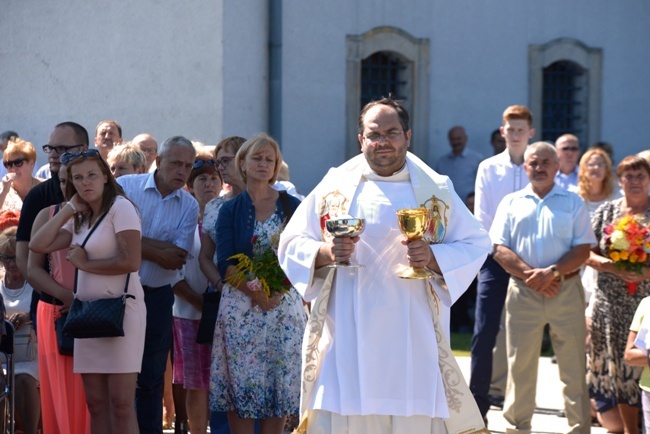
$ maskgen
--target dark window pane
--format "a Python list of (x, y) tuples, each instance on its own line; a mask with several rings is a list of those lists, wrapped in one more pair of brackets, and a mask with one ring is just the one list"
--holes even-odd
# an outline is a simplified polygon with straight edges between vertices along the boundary
[(406, 66), (399, 56), (389, 52), (377, 52), (362, 61), (361, 82), (361, 107), (373, 100), (376, 100), (391, 95), (396, 99), (406, 100), (406, 95), (402, 93), (405, 83), (403, 77)]
[(580, 140), (586, 132), (584, 127), (587, 120), (585, 116), (586, 110), (586, 77), (585, 70), (575, 63), (567, 61), (557, 61), (543, 70), (543, 89), (542, 140), (553, 142), (562, 134), (569, 133), (576, 135)]

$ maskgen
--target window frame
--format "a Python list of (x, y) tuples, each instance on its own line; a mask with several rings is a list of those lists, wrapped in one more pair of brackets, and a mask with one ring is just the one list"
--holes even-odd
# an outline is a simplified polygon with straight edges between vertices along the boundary
[(410, 116), (410, 127), (413, 132), (410, 151), (426, 157), (428, 152), (428, 131), (426, 127), (429, 113), (429, 40), (425, 38), (417, 38), (398, 28), (387, 26), (380, 26), (360, 35), (346, 35), (346, 44), (346, 160), (359, 154), (360, 146), (357, 139), (358, 133), (358, 117), (361, 110), (361, 73), (362, 61), (376, 52), (392, 52), (401, 57), (410, 69), (409, 83), (407, 87), (410, 91), (409, 100), (406, 105)]
[(545, 68), (559, 61), (569, 61), (575, 63), (585, 70), (587, 86), (586, 92), (585, 129), (584, 136), (588, 142), (580, 145), (587, 147), (591, 144), (600, 140), (601, 134), (602, 67), (602, 49), (588, 46), (577, 40), (569, 38), (560, 38), (541, 45), (529, 45), (529, 77), (530, 83), (529, 106), (533, 114), (536, 131), (533, 141), (541, 140), (543, 128), (543, 80)]

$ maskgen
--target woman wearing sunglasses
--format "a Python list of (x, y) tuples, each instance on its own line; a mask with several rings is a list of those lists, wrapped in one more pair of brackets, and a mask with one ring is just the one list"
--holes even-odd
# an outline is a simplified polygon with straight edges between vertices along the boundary
[(7, 210), (20, 211), (22, 207), (23, 201), (31, 189), (43, 180), (32, 176), (33, 171), (36, 159), (36, 154), (34, 146), (30, 143), (18, 138), (9, 141), (8, 145), (3, 155), (3, 164), (6, 168), (8, 173), (1, 179), (0, 186), (0, 210)]
[[(209, 415), (208, 401), (211, 347), (197, 343), (197, 334), (202, 313), (202, 295), (208, 285), (208, 280), (200, 269), (198, 259), (202, 218), (206, 204), (218, 196), (222, 187), (222, 178), (215, 166), (211, 153), (204, 150), (199, 150), (187, 183), (188, 190), (199, 203), (199, 218), (194, 237), (193, 252), (181, 270), (182, 280), (173, 286), (175, 300), (173, 306), (173, 381), (174, 387), (181, 386), (186, 392), (186, 407), (192, 434), (206, 434), (208, 425)], [(176, 423), (176, 432), (187, 432), (186, 423), (179, 422), (179, 415), (177, 410)]]
[[(146, 324), (146, 311), (143, 291), (138, 275), (141, 259), (141, 225), (135, 207), (126, 197), (97, 150), (92, 149), (72, 154), (66, 153), (61, 156), (61, 161), (67, 168), (66, 196), (71, 198), (63, 208), (33, 235), (29, 248), (38, 253), (48, 253), (70, 247), (67, 258), (79, 271), (75, 297), (83, 301), (120, 297), (124, 292), (127, 274), (131, 274), (126, 292), (135, 298), (127, 298), (123, 323), (125, 337), (75, 339), (74, 358), (74, 372), (81, 373), (91, 418), (91, 432), (97, 434), (130, 434), (139, 433), (134, 404), (137, 375), (141, 368)], [(97, 227), (81, 248), (91, 229), (103, 215)]]

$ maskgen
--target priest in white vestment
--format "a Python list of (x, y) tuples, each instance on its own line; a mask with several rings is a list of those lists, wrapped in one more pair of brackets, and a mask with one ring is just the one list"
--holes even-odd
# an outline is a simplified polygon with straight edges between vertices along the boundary
[[(301, 400), (301, 432), (315, 433), (386, 434), (409, 433), (486, 432), (480, 414), (449, 350), (449, 307), (462, 295), (478, 272), (491, 248), (489, 237), (456, 194), (448, 178), (438, 174), (408, 151), (411, 134), (406, 110), (391, 98), (368, 103), (360, 115), (359, 138), (363, 154), (330, 171), (299, 207), (282, 234), (279, 251), (280, 262), (290, 280), (306, 301), (312, 301), (312, 314), (303, 345), (303, 384)], [(396, 211), (401, 209), (427, 207), (431, 213), (435, 211), (442, 240), (407, 241), (398, 226)], [(365, 230), (358, 238), (332, 238), (325, 229), (325, 220), (345, 216), (365, 219)], [(398, 274), (409, 266), (427, 267), (436, 277), (422, 280), (401, 279)], [(361, 268), (327, 268), (330, 264), (349, 260), (365, 266)]]

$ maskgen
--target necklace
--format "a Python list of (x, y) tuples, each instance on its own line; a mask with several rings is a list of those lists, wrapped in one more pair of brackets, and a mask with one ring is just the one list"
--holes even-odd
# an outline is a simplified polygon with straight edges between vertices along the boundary
[(23, 277), (23, 283), (21, 288), (9, 288), (7, 285), (6, 278), (7, 280), (6, 274), (2, 281), (2, 285), (5, 293), (9, 296), (13, 297), (14, 298), (18, 298), (21, 296), (25, 289), (27, 281)]

